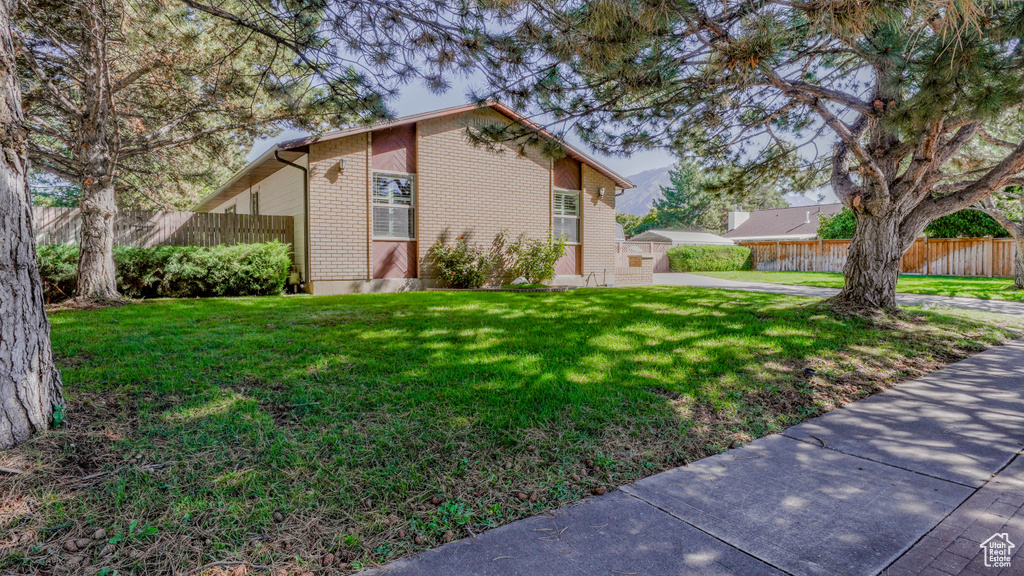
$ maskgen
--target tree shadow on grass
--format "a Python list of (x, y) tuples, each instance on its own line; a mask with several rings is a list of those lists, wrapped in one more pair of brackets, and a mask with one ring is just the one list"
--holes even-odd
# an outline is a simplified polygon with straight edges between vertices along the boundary
[[(922, 314), (929, 326), (895, 325), (882, 329), (857, 318), (836, 318), (806, 299), (778, 295), (679, 288), (584, 290), (562, 294), (460, 293), (162, 301), (112, 310), (56, 314), (53, 335), (59, 357), (80, 359), (64, 371), (72, 403), (83, 394), (115, 395), (136, 424), (129, 436), (107, 441), (108, 450), (168, 464), (159, 474), (120, 473), (73, 497), (60, 491), (48, 520), (98, 517), (102, 523), (131, 517), (158, 526), (167, 534), (208, 533), (213, 545), (252, 555), (252, 534), (266, 534), (259, 550), (275, 561), (336, 551), (339, 557), (377, 562), (444, 541), (446, 532), (461, 535), (579, 499), (598, 488), (610, 488), (779, 430), (836, 405), (875, 392), (894, 378), (908, 377), (998, 339), (998, 335), (959, 315)], [(104, 423), (92, 423), (84, 433), (98, 435)], [(128, 555), (118, 570), (135, 571)], [(298, 544), (284, 537), (297, 531), (303, 535)], [(957, 342), (968, 332), (977, 342)], [(807, 366), (822, 374), (808, 377)]]

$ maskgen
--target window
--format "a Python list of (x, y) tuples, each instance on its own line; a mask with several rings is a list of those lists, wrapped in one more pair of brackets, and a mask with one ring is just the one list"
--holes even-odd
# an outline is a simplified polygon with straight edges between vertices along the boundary
[(384, 174), (374, 174), (373, 197), (373, 234), (375, 238), (388, 238), (415, 239), (414, 198), (414, 181), (412, 176), (408, 175)]
[(254, 215), (258, 215), (260, 213), (259, 208), (259, 192), (251, 192), (250, 197), (250, 213)]
[(573, 243), (579, 242), (579, 220), (580, 208), (579, 201), (580, 195), (578, 191), (571, 191), (555, 190), (554, 194), (553, 219), (553, 234), (556, 238), (560, 236), (565, 238), (566, 242)]
[(224, 213), (227, 214), (236, 214), (237, 212), (237, 204), (235, 204), (225, 209)]

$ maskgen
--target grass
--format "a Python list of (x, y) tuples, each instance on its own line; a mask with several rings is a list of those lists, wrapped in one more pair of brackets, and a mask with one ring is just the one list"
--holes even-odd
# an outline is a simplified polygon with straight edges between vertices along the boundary
[[(920, 294), (1014, 301), (1024, 302), (1024, 291), (1013, 290), (1014, 280), (1007, 278), (994, 278), (904, 275), (899, 278), (897, 292)], [(732, 272), (699, 272), (699, 274), (729, 280), (777, 284), (842, 288), (844, 284), (843, 275), (839, 273), (807, 272), (778, 272), (734, 271)]]
[[(603, 492), (641, 477), (723, 451), (1013, 337), (1021, 321), (958, 311), (913, 311), (897, 319), (838, 318), (809, 299), (778, 295), (665, 287), (533, 294), (437, 292), (363, 296), (163, 300), (90, 311), (53, 312), (53, 340), (69, 399), (65, 425), (0, 456), (0, 465), (25, 469), (25, 474), (6, 478), (0, 507), (0, 572), (21, 574), (183, 574), (211, 561), (245, 561), (293, 574), (354, 571)], [(821, 375), (806, 376), (804, 367), (815, 367)]]

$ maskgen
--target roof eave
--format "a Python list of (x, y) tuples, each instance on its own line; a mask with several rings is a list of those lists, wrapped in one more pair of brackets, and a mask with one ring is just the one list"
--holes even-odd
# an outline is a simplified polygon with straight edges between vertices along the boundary
[(235, 184), (239, 180), (243, 177), (247, 176), (254, 167), (270, 159), (277, 151), (282, 149), (279, 144), (275, 144), (269, 149), (237, 171), (224, 183), (194, 206), (194, 211), (198, 211), (215, 198), (224, 190)]

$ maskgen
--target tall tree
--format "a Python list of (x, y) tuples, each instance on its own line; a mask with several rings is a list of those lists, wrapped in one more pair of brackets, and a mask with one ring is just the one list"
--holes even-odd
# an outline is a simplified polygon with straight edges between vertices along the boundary
[(117, 299), (112, 251), (114, 219), (117, 211), (116, 190), (149, 199), (152, 204), (168, 204), (160, 191), (176, 184), (179, 190), (209, 171), (196, 167), (195, 157), (206, 157), (206, 163), (236, 161), (255, 138), (276, 132), (283, 120), (303, 121), (308, 126), (323, 120), (316, 105), (317, 91), (308, 87), (309, 68), (295, 61), (273, 41), (178, 4), (108, 0), (35, 0), (32, 10), (24, 10), (16, 22), (16, 41), (20, 50), (27, 122), (30, 131), (29, 152), (35, 168), (78, 185), (82, 224), (78, 286), (80, 298)]
[(54, 364), (49, 336), (50, 329), (43, 302), (43, 290), (38, 270), (31, 218), (31, 203), (27, 181), (26, 135), (24, 130), (21, 94), (16, 67), (11, 20), (18, 6), (17, 0), (0, 0), (0, 133), (2, 137), (3, 158), (0, 162), (0, 300), (0, 449), (7, 449), (51, 425), (55, 411), (64, 405), (60, 373)]
[(657, 211), (658, 226), (669, 228), (697, 228), (719, 234), (727, 232), (727, 214), (738, 207), (745, 210), (753, 210), (784, 207), (788, 205), (775, 188), (768, 186), (760, 186), (754, 189), (732, 191), (718, 185), (716, 175), (709, 175), (692, 161), (681, 161), (670, 170), (670, 186), (662, 188), (663, 198), (656, 200), (654, 207)]
[(906, 0), (884, 1), (695, 0), (675, 3), (657, 0), (523, 1), (508, 3), (518, 8), (518, 25), (508, 27), (504, 42), (491, 43), (484, 59), (490, 81), (519, 107), (533, 104), (559, 122), (572, 123), (584, 140), (605, 151), (621, 152), (661, 145), (698, 156), (712, 164), (741, 166), (735, 177), (750, 180), (801, 179), (827, 171), (835, 193), (857, 216), (857, 232), (851, 243), (844, 288), (834, 301), (869, 308), (893, 308), (900, 258), (930, 220), (966, 208), (1016, 180), (1024, 166), (1024, 140), (1010, 140), (993, 161), (968, 172), (956, 171), (956, 160), (967, 143), (977, 140), (1000, 115), (1020, 112), (1024, 97), (1024, 2), (969, 0)]
[[(405, 83), (419, 78), (433, 91), (448, 88), (448, 75), (475, 64), (471, 55), (487, 43), (485, 15), (466, 4), (449, 5), (428, 0), (351, 0), (346, 2), (237, 0), (148, 2), (143, 0), (33, 0), (39, 6), (21, 22), (19, 38), (32, 95), (39, 97), (44, 113), (32, 115), (33, 154), (42, 168), (81, 185), (82, 234), (79, 268), (79, 297), (94, 299), (117, 298), (111, 247), (116, 187), (126, 169), (142, 176), (160, 167), (159, 156), (178, 146), (225, 142), (215, 135), (254, 137), (285, 119), (293, 122), (338, 125), (391, 117), (383, 102)], [(133, 188), (138, 194), (145, 190), (145, 184)]]

